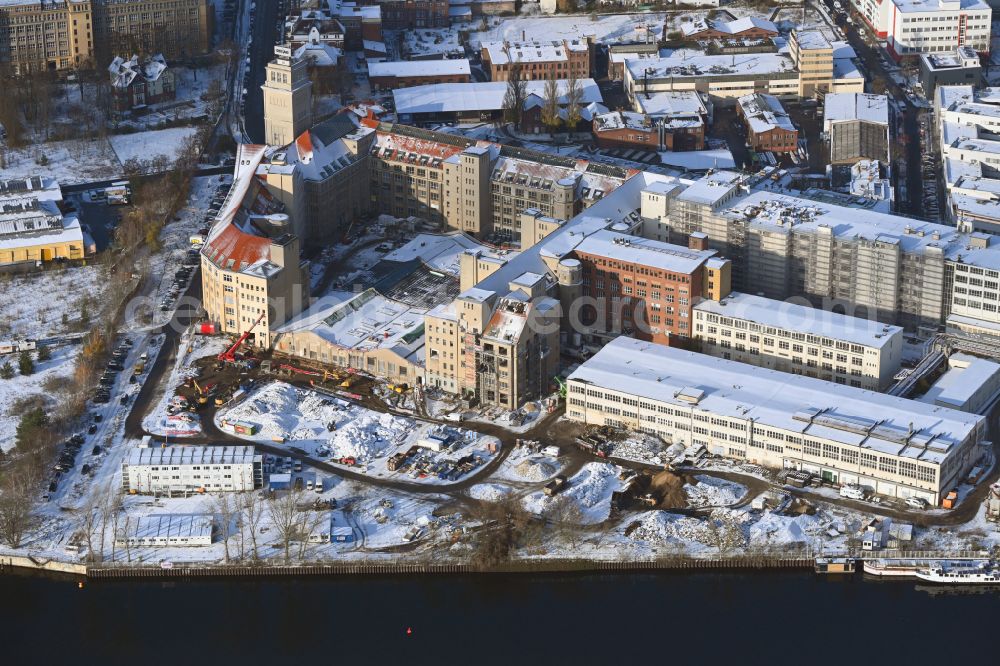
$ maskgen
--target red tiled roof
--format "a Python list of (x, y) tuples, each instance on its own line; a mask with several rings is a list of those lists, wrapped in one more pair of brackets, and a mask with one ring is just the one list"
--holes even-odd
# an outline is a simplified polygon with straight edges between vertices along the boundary
[(217, 266), (226, 270), (240, 270), (261, 260), (269, 258), (270, 239), (241, 228), (236, 220), (236, 216), (253, 187), (253, 199), (245, 204), (252, 213), (267, 214), (273, 199), (257, 178), (255, 172), (265, 153), (266, 146), (252, 145), (240, 145), (237, 155), (237, 165), (233, 184), (225, 204), (212, 228), (201, 253)]

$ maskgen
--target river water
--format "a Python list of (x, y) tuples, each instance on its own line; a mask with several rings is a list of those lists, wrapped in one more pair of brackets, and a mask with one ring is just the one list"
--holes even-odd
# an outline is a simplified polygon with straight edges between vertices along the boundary
[(995, 628), (1000, 609), (1000, 594), (929, 594), (910, 582), (880, 582), (792, 573), (710, 574), (662, 573), (646, 575), (512, 575), (201, 580), (168, 582), (100, 582), (78, 589), (76, 582), (32, 576), (0, 576), (0, 664), (96, 664), (227, 663), (335, 664), (348, 659), (354, 664), (615, 664), (651, 656), (651, 663), (738, 664), (916, 664), (953, 662), (996, 663)]

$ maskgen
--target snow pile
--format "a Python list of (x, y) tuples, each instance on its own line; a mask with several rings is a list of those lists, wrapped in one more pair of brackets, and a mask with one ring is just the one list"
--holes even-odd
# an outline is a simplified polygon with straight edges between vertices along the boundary
[(745, 488), (737, 483), (709, 476), (700, 475), (695, 477), (697, 484), (686, 484), (683, 489), (691, 507), (728, 506), (737, 503), (745, 492)]
[(745, 546), (746, 540), (740, 526), (741, 516), (725, 510), (716, 510), (706, 519), (680, 516), (663, 511), (646, 512), (636, 525), (630, 526), (629, 539), (656, 544), (668, 543), (679, 544), (689, 551), (697, 551), (709, 548), (719, 552), (727, 552)]
[(621, 486), (618, 476), (620, 468), (608, 463), (588, 463), (567, 481), (565, 490), (554, 497), (549, 497), (542, 491), (535, 492), (523, 498), (522, 504), (527, 511), (535, 515), (544, 515), (555, 506), (555, 502), (572, 502), (580, 509), (580, 522), (584, 524), (592, 524), (601, 522), (607, 519), (610, 513), (612, 494)]
[(806, 544), (819, 537), (826, 528), (816, 516), (800, 515), (794, 517), (777, 515), (772, 513), (765, 513), (757, 522), (750, 526), (747, 532), (751, 544), (756, 545), (779, 544)]
[(509, 486), (495, 483), (484, 483), (473, 486), (466, 493), (473, 499), (494, 503), (500, 501), (510, 494), (512, 490)]
[(540, 460), (534, 459), (526, 459), (518, 464), (514, 469), (517, 476), (526, 481), (541, 481), (549, 478), (554, 475), (555, 470), (553, 466)]
[(642, 433), (636, 433), (622, 441), (614, 444), (612, 455), (618, 458), (662, 465), (666, 460), (666, 446), (659, 438)]
[(365, 461), (382, 456), (393, 443), (406, 437), (410, 430), (410, 422), (406, 419), (387, 414), (365, 412), (363, 415), (349, 422), (345, 427), (339, 428), (330, 440), (330, 445), (334, 458), (343, 457), (354, 457), (359, 461)]
[(345, 410), (332, 400), (312, 391), (297, 388), (282, 382), (274, 382), (254, 393), (251, 397), (225, 412), (224, 418), (229, 422), (238, 421), (256, 424), (261, 428), (254, 439), (300, 440), (316, 439), (325, 434), (329, 423), (338, 423), (345, 417)]
[(617, 477), (620, 470), (617, 466), (606, 463), (594, 462), (587, 464), (575, 475), (568, 482), (568, 487), (564, 494), (572, 498), (585, 510), (596, 507), (601, 503), (609, 502), (611, 493), (618, 488), (620, 484)]

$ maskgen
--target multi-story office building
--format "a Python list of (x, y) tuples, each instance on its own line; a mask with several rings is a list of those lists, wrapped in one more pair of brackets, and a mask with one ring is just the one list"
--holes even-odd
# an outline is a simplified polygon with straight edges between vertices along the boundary
[(855, 207), (856, 200), (820, 192), (809, 198), (791, 196), (760, 190), (746, 193), (747, 183), (719, 172), (667, 199), (668, 210), (662, 218), (675, 234), (705, 233), (711, 246), (733, 262), (733, 288), (779, 300), (802, 295), (821, 308), (899, 325), (915, 331), (924, 325), (935, 331), (947, 318), (956, 316), (1000, 324), (998, 279), (1000, 253), (985, 234), (962, 234), (953, 227), (917, 221)]
[(834, 69), (833, 46), (820, 31), (795, 29), (791, 34), (789, 46), (791, 56), (799, 72), (798, 97), (813, 97), (833, 91)]
[(703, 353), (745, 363), (877, 391), (887, 389), (902, 364), (903, 328), (839, 314), (790, 301), (783, 302), (734, 291), (720, 300), (704, 300), (693, 308), (694, 337)]
[(721, 298), (729, 293), (729, 263), (717, 257), (715, 251), (697, 248), (697, 238), (692, 239), (691, 248), (605, 230), (590, 234), (577, 245), (572, 255), (582, 264), (583, 294), (593, 300), (593, 322), (585, 312), (583, 324), (593, 326), (593, 333), (627, 334), (643, 339), (666, 343), (673, 337), (688, 338), (693, 335), (693, 307), (704, 298)]
[(371, 211), (369, 188), (370, 153), (375, 139), (374, 129), (359, 127), (353, 114), (343, 113), (326, 120), (297, 136), (292, 143), (262, 159), (256, 174), (263, 178), (270, 194), (282, 202), (293, 223), (294, 232), (310, 244), (327, 244), (340, 241), (353, 223)]
[(262, 456), (251, 446), (170, 446), (162, 447), (134, 448), (122, 466), (123, 491), (130, 494), (181, 495), (210, 492), (243, 492), (261, 488), (263, 484)]
[[(695, 91), (720, 100), (737, 98), (754, 93), (765, 93), (780, 97), (813, 96), (816, 90), (839, 92), (864, 92), (864, 78), (851, 63), (849, 58), (833, 58), (832, 47), (818, 48), (819, 44), (810, 37), (810, 41), (799, 44), (792, 53), (764, 53), (733, 55), (673, 55), (663, 58), (650, 58), (625, 62), (624, 88), (635, 108), (639, 97), (667, 91)], [(799, 71), (799, 65), (808, 67), (804, 73)]]
[(168, 58), (183, 58), (207, 52), (211, 46), (214, 13), (208, 0), (12, 0), (0, 4), (0, 63), (9, 63), (14, 70), (20, 72), (65, 70), (80, 67), (105, 67), (116, 54), (147, 53), (162, 53)]
[(528, 272), (514, 279), (501, 292), (473, 287), (463, 291), (453, 303), (437, 307), (426, 315), (424, 325), (426, 336), (426, 383), (460, 395), (475, 402), (515, 409), (528, 400), (545, 396), (559, 363), (559, 302), (547, 294), (554, 286), (549, 276)]
[(956, 486), (983, 454), (986, 420), (980, 416), (807, 377), (799, 376), (623, 337), (613, 340), (568, 377), (567, 417), (586, 424), (626, 428), (657, 435), (669, 442), (704, 448), (711, 453), (776, 468), (809, 471), (833, 483), (856, 483), (889, 497), (919, 497), (936, 506), (945, 492)]
[(984, 0), (852, 0), (853, 5), (879, 39), (885, 40), (888, 51), (897, 59), (923, 53), (952, 52), (956, 47), (969, 46), (979, 52), (990, 52), (991, 19), (991, 6)]
[(931, 99), (939, 85), (970, 85), (977, 88), (982, 78), (982, 67), (980, 57), (974, 48), (967, 46), (962, 46), (950, 53), (925, 53), (920, 55), (920, 81), (925, 97)]
[(365, 0), (362, 4), (371, 4), (376, 5), (381, 9), (382, 21), (386, 28), (395, 30), (402, 29), (425, 28), (441, 28), (450, 26), (449, 7), (449, 2), (445, 0)]
[(482, 45), (482, 63), (489, 70), (492, 81), (506, 81), (515, 67), (519, 67), (522, 79), (530, 81), (543, 81), (550, 78), (559, 79), (575, 78), (580, 79), (591, 78), (594, 65), (594, 46), (591, 38), (545, 42), (490, 42)]
[(233, 185), (201, 251), (203, 307), (209, 320), (217, 323), (220, 332), (238, 335), (252, 330), (248, 342), (263, 348), (271, 347), (271, 331), (301, 310), (308, 296), (308, 264), (300, 259), (300, 241), (281, 202), (269, 192), (257, 170), (264, 156), (265, 146), (244, 145), (239, 148)]

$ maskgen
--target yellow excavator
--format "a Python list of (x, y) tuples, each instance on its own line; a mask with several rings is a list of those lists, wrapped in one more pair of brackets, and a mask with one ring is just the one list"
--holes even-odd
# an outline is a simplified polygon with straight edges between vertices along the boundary
[(197, 392), (197, 403), (200, 405), (204, 405), (208, 403), (208, 397), (205, 392), (201, 387), (196, 380), (193, 380), (193, 385)]

